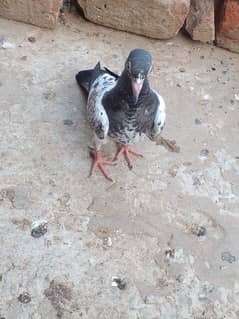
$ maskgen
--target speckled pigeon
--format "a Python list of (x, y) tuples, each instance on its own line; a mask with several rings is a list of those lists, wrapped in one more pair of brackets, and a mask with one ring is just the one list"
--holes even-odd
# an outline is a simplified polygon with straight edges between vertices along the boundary
[(142, 49), (134, 49), (130, 53), (125, 63), (124, 69), (121, 75), (119, 76), (108, 69), (101, 69), (99, 62), (94, 69), (81, 71), (75, 76), (78, 83), (86, 92), (88, 96), (87, 105), (87, 114), (90, 126), (94, 133), (94, 148), (92, 155), (94, 159), (92, 165), (90, 175), (98, 168), (107, 179), (111, 180), (105, 170), (104, 165), (113, 163), (102, 158), (100, 151), (102, 145), (106, 142), (108, 137), (118, 144), (119, 148), (114, 159), (118, 159), (121, 154), (123, 154), (131, 170), (132, 165), (129, 153), (138, 156), (143, 156), (133, 150), (129, 145), (141, 140), (146, 135), (152, 140), (161, 132), (164, 126), (166, 117), (164, 100), (157, 92), (150, 88), (148, 79), (148, 75), (152, 67), (152, 59), (150, 53)]

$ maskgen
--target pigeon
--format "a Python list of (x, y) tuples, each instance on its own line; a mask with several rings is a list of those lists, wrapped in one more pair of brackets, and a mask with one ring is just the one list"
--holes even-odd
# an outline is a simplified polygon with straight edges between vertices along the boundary
[(152, 58), (150, 53), (143, 49), (134, 49), (129, 54), (126, 60), (124, 68), (120, 76), (107, 68), (101, 68), (100, 61), (96, 64), (95, 68), (81, 71), (76, 76), (76, 81), (86, 93), (88, 98), (86, 107), (89, 124), (94, 133), (93, 142), (94, 147), (91, 153), (93, 160), (90, 172), (90, 176), (98, 168), (107, 179), (111, 180), (104, 168), (105, 165), (114, 165), (114, 161), (109, 161), (104, 159), (101, 154), (101, 147), (110, 138), (118, 145), (118, 149), (114, 159), (117, 160), (122, 154), (131, 170), (132, 168), (132, 162), (129, 155), (142, 156), (141, 154), (132, 149), (131, 145), (140, 141), (146, 136), (152, 140), (160, 134), (164, 127), (166, 118), (164, 99), (154, 90), (150, 86), (148, 76), (152, 68)]

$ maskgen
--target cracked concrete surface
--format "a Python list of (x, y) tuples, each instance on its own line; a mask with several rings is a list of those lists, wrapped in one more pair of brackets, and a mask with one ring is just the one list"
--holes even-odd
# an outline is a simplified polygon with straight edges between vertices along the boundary
[[(0, 34), (16, 47), (0, 50), (0, 106), (1, 120), (0, 167), (0, 318), (13, 319), (74, 318), (125, 319), (195, 319), (239, 319), (239, 250), (238, 246), (239, 164), (238, 136), (239, 130), (239, 88), (238, 84), (239, 56), (218, 48), (190, 41), (181, 35), (170, 41), (157, 41), (97, 26), (72, 15), (54, 31), (43, 30), (27, 25), (0, 19)], [(90, 160), (87, 147), (91, 142), (91, 133), (85, 117), (85, 98), (75, 82), (75, 72), (93, 66), (99, 60), (114, 71), (119, 72), (130, 49), (136, 47), (148, 48), (152, 53), (155, 62), (150, 83), (164, 96), (167, 107), (167, 123), (163, 136), (176, 141), (180, 149), (179, 153), (170, 152), (161, 146), (146, 140), (135, 148), (143, 150), (144, 159), (135, 159), (133, 171), (129, 171), (125, 163), (120, 160), (117, 166), (107, 168), (115, 183), (107, 182), (100, 174), (88, 179)], [(39, 238), (31, 237), (31, 224), (39, 220), (48, 221), (47, 232)], [(110, 159), (116, 150), (113, 144), (107, 144), (103, 150)], [(122, 289), (112, 284), (115, 275), (127, 283)], [(29, 36), (37, 38), (33, 43), (28, 41)]]

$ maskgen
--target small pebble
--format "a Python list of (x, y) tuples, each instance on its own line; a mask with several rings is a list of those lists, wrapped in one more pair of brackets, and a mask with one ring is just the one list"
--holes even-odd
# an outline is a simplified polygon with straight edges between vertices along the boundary
[(181, 88), (182, 86), (179, 84), (177, 84), (177, 87)]
[(22, 56), (20, 59), (24, 61), (28, 60), (27, 59), (27, 56)]
[(202, 149), (200, 152), (200, 156), (203, 157), (208, 157), (209, 153), (209, 150), (207, 149)]
[(226, 262), (231, 263), (236, 262), (237, 258), (230, 253), (229, 251), (226, 251), (221, 253), (221, 259), (224, 261), (228, 261)]
[(201, 125), (202, 123), (202, 121), (200, 119), (196, 118), (194, 122), (196, 123), (194, 124)]
[(215, 71), (216, 71), (216, 68), (215, 67), (211, 67), (212, 70)]
[(29, 38), (28, 36), (28, 41), (32, 43), (35, 43), (36, 42), (36, 38), (34, 36), (30, 36)]
[(38, 238), (44, 235), (47, 231), (48, 226), (47, 228), (48, 222), (45, 220), (41, 220), (37, 221), (33, 223), (32, 222), (31, 236), (35, 238)]
[(203, 99), (206, 100), (210, 100), (211, 98), (209, 94), (207, 94), (203, 96)]
[(67, 119), (63, 121), (63, 124), (67, 126), (70, 126), (74, 124), (74, 122), (72, 120), (68, 119)]
[(196, 225), (192, 225), (191, 229), (191, 233), (199, 237), (207, 235), (206, 234), (206, 228), (203, 226)]
[(107, 237), (103, 238), (103, 245), (106, 246), (111, 247), (112, 245), (112, 241), (111, 237)]
[(239, 94), (235, 94), (234, 97), (236, 101), (239, 101)]
[(25, 304), (29, 303), (31, 300), (31, 296), (26, 292), (21, 293), (18, 297), (18, 301)]
[(1, 45), (2, 48), (5, 49), (11, 49), (15, 47), (14, 44), (11, 43), (7, 41), (4, 41)]
[(121, 279), (118, 277), (112, 277), (112, 287), (117, 287), (121, 290), (125, 290), (126, 288), (126, 283), (125, 279)]
[(179, 71), (183, 73), (186, 72), (185, 68), (181, 67), (180, 66)]
[(174, 258), (175, 256), (175, 249), (173, 249), (169, 247), (166, 251), (165, 249), (165, 256), (169, 259), (170, 258)]

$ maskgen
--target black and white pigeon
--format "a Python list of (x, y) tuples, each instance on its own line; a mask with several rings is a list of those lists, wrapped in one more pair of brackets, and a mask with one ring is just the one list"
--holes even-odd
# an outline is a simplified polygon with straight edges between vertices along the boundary
[(130, 53), (125, 63), (124, 70), (120, 76), (106, 68), (102, 70), (99, 62), (94, 69), (81, 71), (76, 75), (76, 79), (79, 85), (84, 89), (88, 96), (87, 105), (87, 114), (90, 126), (94, 133), (94, 148), (92, 155), (94, 158), (91, 170), (90, 175), (98, 168), (107, 179), (111, 180), (105, 170), (103, 165), (114, 164), (110, 161), (104, 160), (101, 155), (100, 150), (109, 136), (119, 147), (114, 159), (118, 159), (121, 154), (123, 154), (131, 170), (132, 165), (129, 153), (138, 156), (143, 156), (128, 146), (142, 140), (145, 135), (152, 139), (160, 134), (165, 124), (166, 115), (165, 112), (165, 103), (162, 97), (154, 90), (150, 88), (148, 76), (152, 68), (152, 57), (148, 51), (141, 49), (134, 49)]

